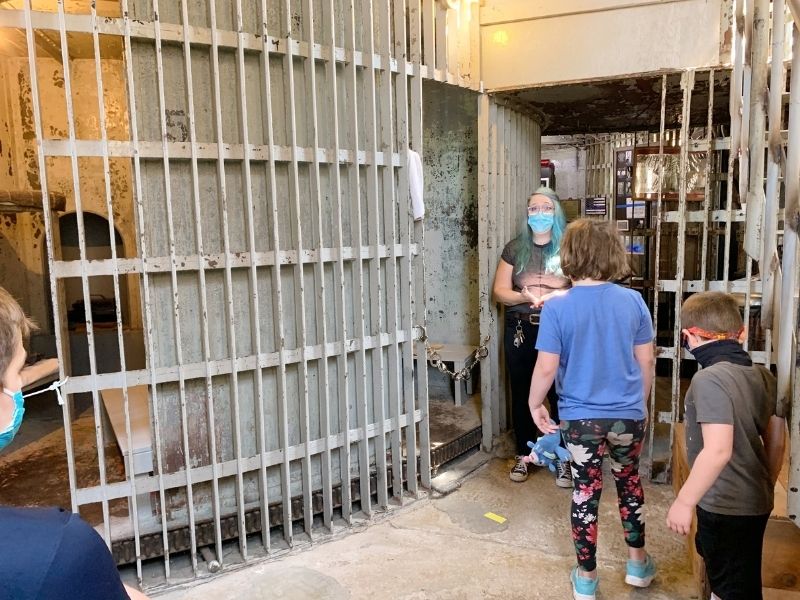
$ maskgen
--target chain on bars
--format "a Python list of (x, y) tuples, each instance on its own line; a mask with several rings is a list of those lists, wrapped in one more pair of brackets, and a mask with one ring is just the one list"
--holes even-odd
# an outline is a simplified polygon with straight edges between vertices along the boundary
[(427, 336), (426, 328), (423, 325), (416, 326), (420, 332), (416, 340), (424, 344), (429, 364), (443, 373), (449, 375), (454, 381), (468, 381), (471, 377), (471, 372), (475, 365), (487, 357), (489, 353), (488, 346), (491, 336), (485, 336), (482, 342), (475, 350), (466, 362), (464, 367), (458, 371), (452, 371), (448, 369), (438, 353), (441, 346), (437, 347), (431, 344)]

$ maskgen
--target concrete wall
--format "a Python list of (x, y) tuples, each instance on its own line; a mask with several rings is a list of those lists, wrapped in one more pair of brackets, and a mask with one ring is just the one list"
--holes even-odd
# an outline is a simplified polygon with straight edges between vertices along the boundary
[(577, 144), (571, 144), (551, 138), (542, 138), (542, 159), (549, 159), (554, 163), (555, 169), (556, 186), (555, 190), (561, 199), (582, 199), (586, 194), (586, 178), (585, 149)]
[(478, 182), (477, 95), (469, 91), (427, 81), (423, 88), (424, 139), (423, 153), (426, 211), (426, 251), (425, 262), (428, 305), (428, 335), (434, 343), (475, 344), (479, 343), (478, 300), (478, 230), (477, 207)]
[(557, 3), (539, 0), (487, 0), (480, 12), (481, 32), (481, 73), (487, 90), (510, 89), (553, 83), (617, 77), (637, 73), (715, 66), (729, 60), (727, 26), (730, 21), (730, 2), (724, 0), (567, 0)]

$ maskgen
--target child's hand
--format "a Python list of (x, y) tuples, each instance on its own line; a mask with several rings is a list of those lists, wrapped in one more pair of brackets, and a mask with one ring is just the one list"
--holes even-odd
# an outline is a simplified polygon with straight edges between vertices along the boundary
[(558, 427), (551, 422), (548, 410), (543, 405), (532, 411), (532, 415), (534, 422), (540, 431), (544, 434), (549, 434), (558, 431)]
[(683, 535), (687, 535), (690, 531), (695, 508), (676, 498), (669, 510), (666, 520), (667, 527), (676, 533)]

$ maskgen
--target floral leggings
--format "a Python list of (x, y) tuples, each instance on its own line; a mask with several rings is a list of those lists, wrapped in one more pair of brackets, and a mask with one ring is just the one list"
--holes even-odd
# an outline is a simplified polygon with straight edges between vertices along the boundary
[(572, 458), (573, 492), (571, 508), (572, 535), (579, 564), (584, 571), (593, 571), (596, 567), (596, 551), (598, 535), (598, 509), (603, 485), (602, 462), (607, 448), (609, 454), (611, 470), (616, 484), (619, 510), (626, 542), (629, 547), (642, 548), (645, 542), (645, 528), (643, 511), (644, 497), (638, 469), (645, 428), (645, 420), (592, 419), (588, 420), (561, 421), (561, 433)]

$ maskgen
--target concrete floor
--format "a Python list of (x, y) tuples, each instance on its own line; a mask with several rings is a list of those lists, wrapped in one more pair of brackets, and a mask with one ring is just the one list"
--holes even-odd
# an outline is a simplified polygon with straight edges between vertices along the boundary
[[(268, 560), (186, 587), (157, 595), (162, 600), (267, 598), (337, 600), (362, 598), (445, 599), (498, 598), (506, 599), (570, 599), (568, 573), (574, 562), (568, 524), (569, 491), (556, 488), (552, 474), (539, 469), (522, 485), (508, 479), (509, 461), (494, 457), (466, 479), (458, 489), (445, 496), (435, 493), (379, 518), (373, 524), (275, 560)], [(668, 532), (663, 523), (673, 495), (670, 485), (645, 484), (648, 509), (648, 548), (659, 564), (659, 575), (649, 590), (635, 590), (623, 582), (626, 552), (616, 511), (615, 493), (610, 478), (601, 506), (599, 564), (601, 581), (598, 598), (667, 600), (695, 598), (684, 540)], [(490, 511), (507, 519), (502, 525), (483, 516)]]

